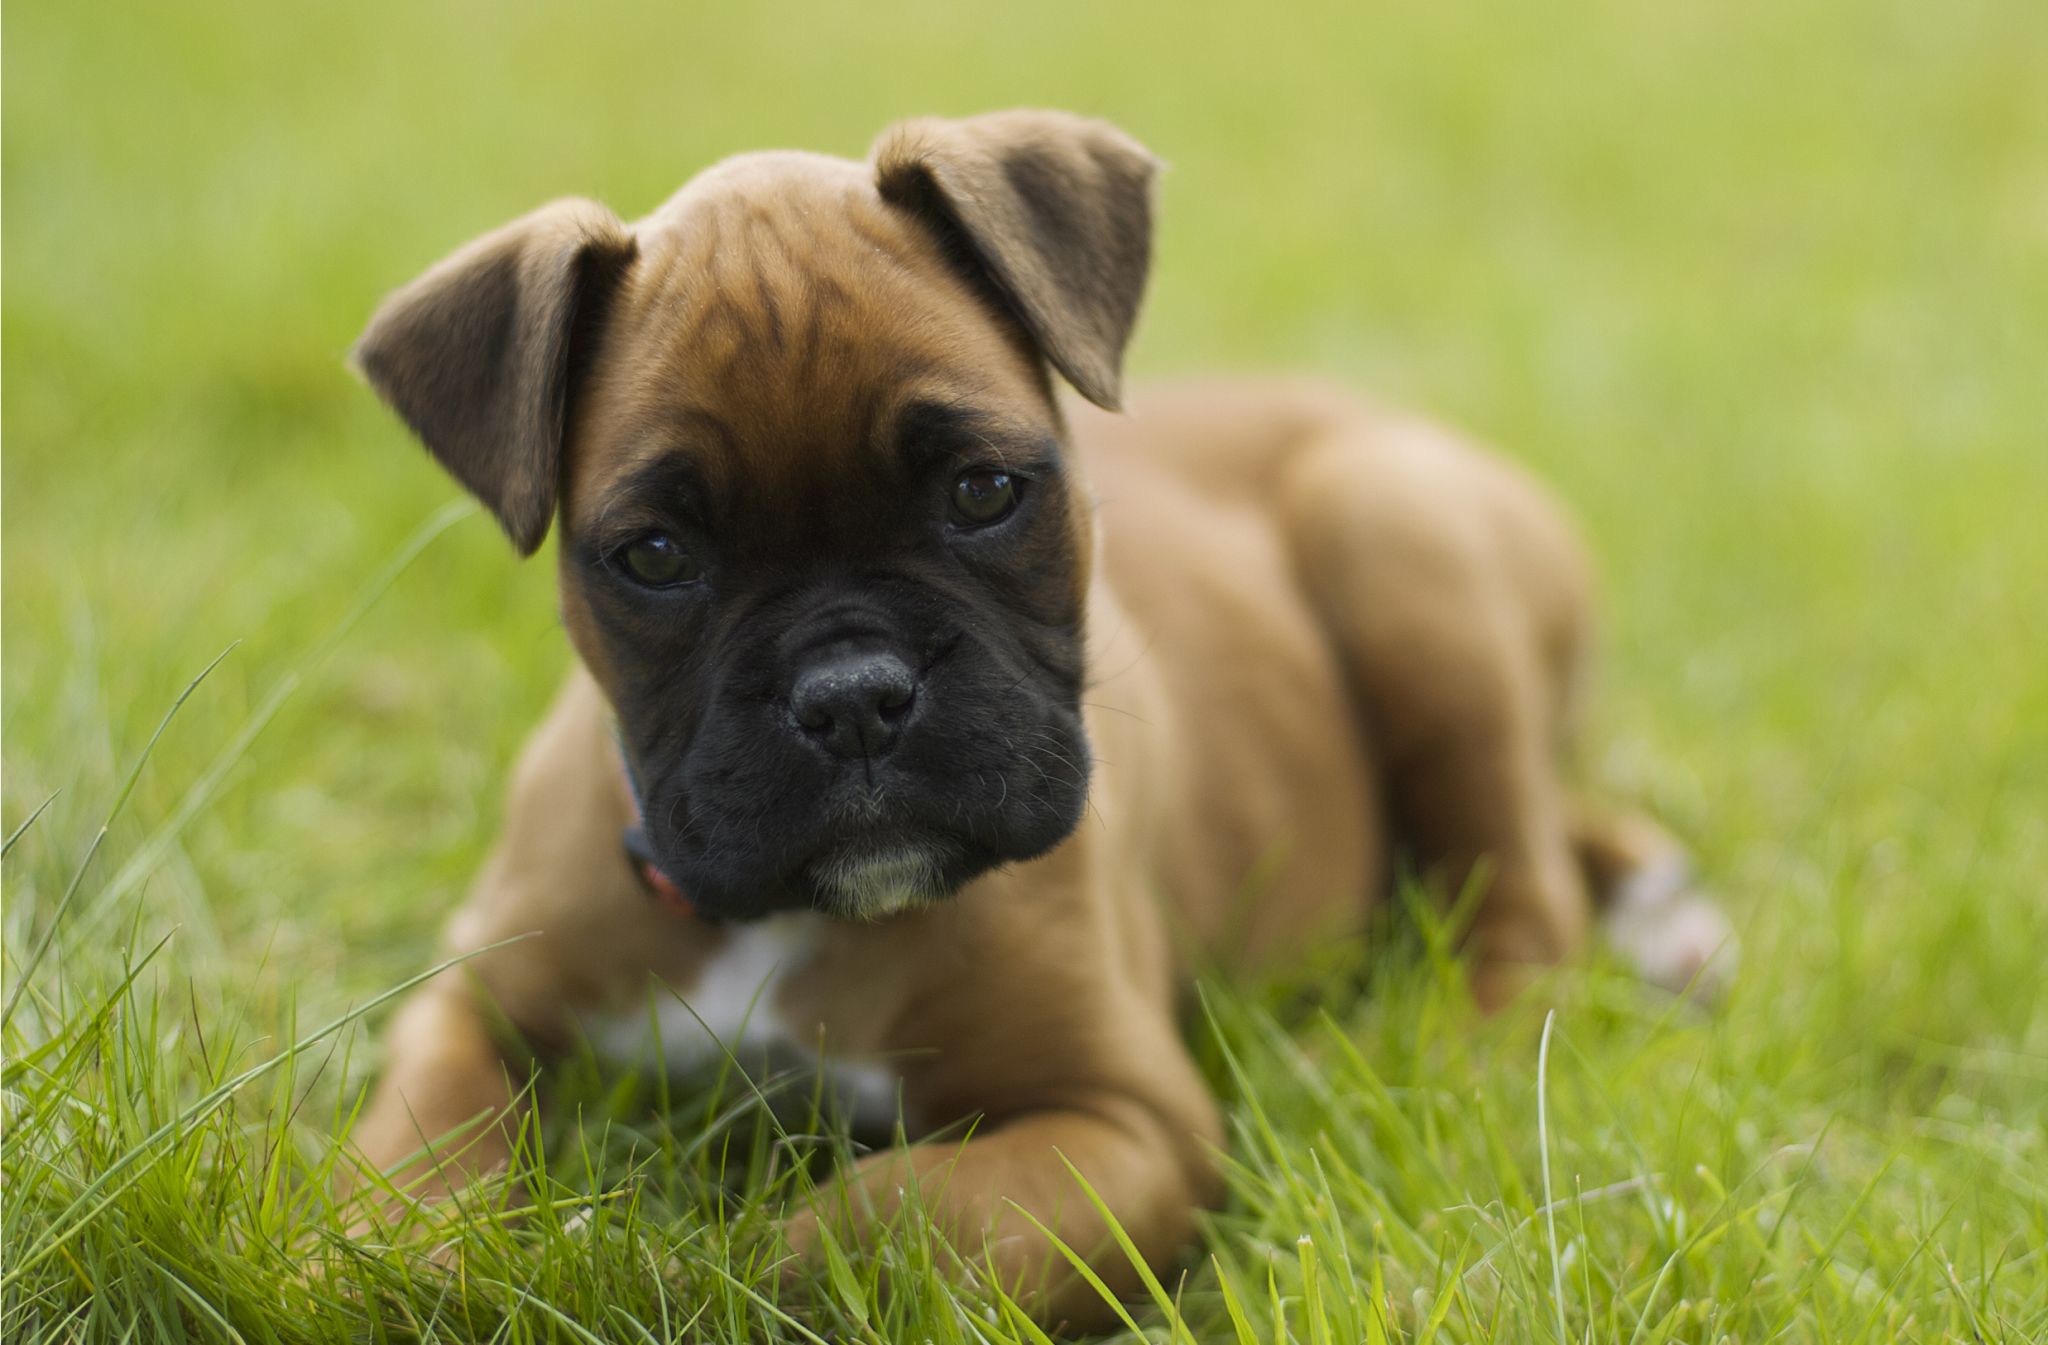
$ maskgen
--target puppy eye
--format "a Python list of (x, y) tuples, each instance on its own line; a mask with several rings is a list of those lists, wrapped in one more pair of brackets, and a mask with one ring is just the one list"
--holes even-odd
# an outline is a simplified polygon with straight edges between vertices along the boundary
[(976, 528), (989, 526), (1008, 516), (1018, 504), (1022, 483), (1004, 471), (982, 467), (965, 472), (956, 479), (952, 487), (951, 510), (955, 522), (961, 526)]
[(635, 581), (652, 588), (668, 588), (690, 583), (701, 577), (701, 568), (695, 558), (673, 538), (665, 534), (651, 533), (637, 539), (618, 552), (618, 558)]

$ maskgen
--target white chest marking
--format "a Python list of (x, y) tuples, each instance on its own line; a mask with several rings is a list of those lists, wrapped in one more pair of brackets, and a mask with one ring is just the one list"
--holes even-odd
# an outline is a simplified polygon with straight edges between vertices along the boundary
[(653, 990), (651, 1006), (644, 1002), (615, 1015), (590, 1015), (584, 1021), (585, 1032), (599, 1056), (620, 1065), (645, 1066), (659, 1062), (678, 1073), (706, 1064), (728, 1051), (742, 1055), (773, 1044), (796, 1044), (789, 1024), (779, 1015), (777, 1000), (782, 981), (808, 960), (816, 939), (815, 916), (783, 915), (736, 927), (716, 954), (704, 964), (694, 986)]
[[(693, 986), (654, 990), (651, 1005), (645, 1000), (622, 1013), (585, 1015), (581, 1024), (595, 1054), (611, 1063), (636, 1069), (662, 1065), (675, 1077), (715, 1063), (729, 1051), (747, 1070), (817, 1064), (817, 1024), (798, 1025), (786, 1020), (777, 1002), (785, 978), (802, 972), (822, 934), (819, 916), (796, 912), (735, 927), (720, 950), (704, 964)], [(893, 1115), (897, 1099), (897, 1075), (876, 1063), (827, 1060), (827, 1072), (832, 1084), (859, 1117)]]

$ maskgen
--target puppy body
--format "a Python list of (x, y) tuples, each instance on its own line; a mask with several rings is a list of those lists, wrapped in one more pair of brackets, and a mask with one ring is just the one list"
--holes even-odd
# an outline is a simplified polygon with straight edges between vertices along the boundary
[[(364, 340), (365, 372), (528, 550), (559, 511), (564, 619), (583, 662), (519, 762), (502, 837), (450, 935), (457, 953), (528, 935), (429, 985), (399, 1015), (385, 1077), (355, 1140), (381, 1166), (459, 1130), (423, 1190), (505, 1159), (504, 1120), (528, 1053), (585, 1039), (621, 1057), (643, 1055), (653, 1023), (672, 1063), (692, 1064), (727, 1046), (811, 1054), (838, 1070), (858, 1113), (922, 1134), (975, 1121), (973, 1139), (878, 1153), (788, 1230), (803, 1251), (823, 1216), (860, 1229), (912, 1193), (1047, 1317), (1099, 1322), (1105, 1309), (1019, 1211), (1056, 1228), (1118, 1290), (1137, 1278), (1065, 1167), (1078, 1168), (1153, 1264), (1170, 1261), (1218, 1190), (1219, 1117), (1177, 1033), (1178, 1002), (1195, 964), (1279, 964), (1360, 927), (1399, 847), (1453, 888), (1484, 862), (1488, 882), (1469, 936), (1476, 992), (1490, 1004), (1585, 943), (1599, 897), (1669, 850), (1661, 835), (1572, 810), (1555, 767), (1587, 639), (1587, 569), (1556, 508), (1520, 473), (1431, 426), (1311, 385), (1239, 384), (1157, 390), (1118, 415), (1053, 399), (1048, 366), (1100, 404), (1118, 402), (1116, 367), (1142, 285), (1151, 160), (1110, 128), (1045, 113), (899, 127), (865, 165), (807, 155), (751, 156), (714, 168), (630, 230), (589, 205), (554, 207), (476, 245), (392, 300)], [(801, 705), (805, 676), (855, 647), (910, 671), (888, 747), (833, 754)], [(926, 511), (927, 487), (973, 462), (1017, 474), (1022, 502), (988, 528)], [(655, 592), (618, 581), (616, 555), (655, 528), (702, 554), (701, 579)], [(639, 819), (698, 913), (659, 904), (620, 846)], [(485, 1027), (502, 1012), (518, 1042)]]

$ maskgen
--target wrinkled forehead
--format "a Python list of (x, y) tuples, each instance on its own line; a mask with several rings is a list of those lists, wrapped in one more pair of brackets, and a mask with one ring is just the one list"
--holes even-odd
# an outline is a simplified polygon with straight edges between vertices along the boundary
[(635, 229), (640, 253), (606, 322), (602, 353), (584, 398), (569, 500), (572, 516), (644, 477), (657, 460), (685, 457), (714, 490), (741, 476), (754, 488), (771, 488), (782, 474), (813, 480), (837, 466), (867, 471), (864, 459), (934, 421), (959, 434), (985, 434), (997, 444), (1051, 436), (1057, 423), (1045, 375), (1026, 339), (950, 261), (928, 228), (878, 198), (868, 167), (819, 155), (752, 155), (708, 170)]

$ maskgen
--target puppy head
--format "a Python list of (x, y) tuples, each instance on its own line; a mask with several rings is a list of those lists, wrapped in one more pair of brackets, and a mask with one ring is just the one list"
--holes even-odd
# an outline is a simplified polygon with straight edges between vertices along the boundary
[(1060, 114), (1018, 111), (959, 121), (910, 121), (883, 134), (867, 164), (796, 153), (749, 155), (713, 167), (632, 227), (589, 201), (552, 204), (470, 245), (388, 300), (356, 348), (359, 369), (460, 482), (492, 509), (520, 551), (531, 554), (559, 514), (562, 606), (573, 643), (611, 700), (661, 867), (707, 912), (735, 918), (804, 907), (870, 917), (945, 896), (992, 866), (1044, 854), (1074, 830), (1084, 808), (1090, 763), (1079, 701), (1091, 534), (1086, 497), (1065, 449), (1048, 367), (1094, 402), (1112, 407), (1149, 257), (1152, 157), (1113, 127)]

